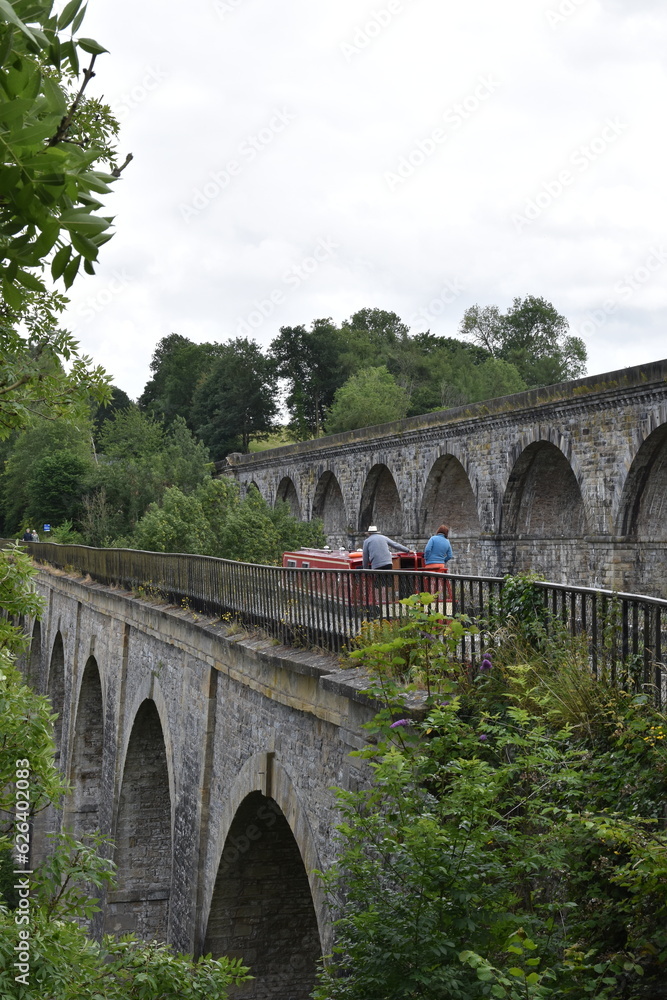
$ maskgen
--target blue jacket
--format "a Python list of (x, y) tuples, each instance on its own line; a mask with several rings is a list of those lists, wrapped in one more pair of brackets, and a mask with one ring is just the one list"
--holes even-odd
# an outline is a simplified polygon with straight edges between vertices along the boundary
[(451, 545), (448, 539), (443, 534), (436, 534), (429, 539), (424, 550), (424, 565), (441, 563), (445, 564), (453, 557), (453, 553)]

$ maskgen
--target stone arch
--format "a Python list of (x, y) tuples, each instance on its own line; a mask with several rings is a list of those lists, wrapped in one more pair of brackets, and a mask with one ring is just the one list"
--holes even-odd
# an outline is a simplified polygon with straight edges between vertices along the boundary
[[(204, 953), (241, 955), (257, 978), (243, 997), (270, 996), (280, 1000), (308, 998), (313, 987), (316, 961), (332, 946), (330, 918), (320, 879), (313, 873), (321, 867), (309, 822), (288, 774), (272, 754), (259, 753), (246, 761), (227, 798), (214, 857), (218, 860), (216, 883), (209, 887), (204, 909), (206, 917), (205, 932), (202, 936)], [(241, 923), (249, 933), (234, 931)]]
[(363, 488), (360, 506), (359, 523), (359, 531), (366, 531), (370, 524), (376, 524), (382, 532), (388, 535), (400, 535), (403, 530), (403, 517), (401, 501), (394, 477), (386, 465), (379, 463), (372, 467), (368, 474)]
[(53, 733), (55, 745), (55, 761), (59, 764), (62, 757), (63, 745), (63, 718), (65, 706), (65, 666), (64, 647), (62, 635), (59, 630), (54, 639), (49, 666), (47, 684), (47, 695), (51, 703), (53, 711), (58, 716), (55, 720)]
[(90, 656), (84, 669), (76, 712), (70, 772), (72, 791), (66, 802), (64, 824), (77, 838), (99, 831), (103, 781), (102, 766), (104, 723), (104, 707), (100, 672), (95, 658)]
[(620, 508), (618, 528), (619, 533), (643, 541), (667, 541), (667, 423), (663, 423), (649, 434), (638, 449), (625, 481)]
[(142, 939), (166, 941), (171, 890), (172, 860), (172, 803), (166, 747), (161, 720), (155, 701), (147, 697), (140, 705), (135, 717), (126, 750), (116, 823), (114, 860), (117, 867), (117, 889), (109, 894), (104, 929), (106, 933), (122, 934), (132, 931)]
[(343, 495), (338, 481), (333, 471), (327, 470), (321, 475), (317, 484), (313, 500), (312, 511), (313, 518), (322, 518), (325, 535), (334, 545), (343, 544), (347, 536), (347, 520)]
[(432, 466), (423, 491), (419, 522), (420, 530), (425, 537), (433, 534), (439, 525), (443, 522), (451, 526), (456, 537), (478, 537), (482, 531), (476, 499), (467, 472), (459, 459), (449, 452), (440, 456)]
[(28, 685), (38, 692), (41, 688), (42, 678), (42, 636), (40, 623), (37, 619), (34, 624), (29, 648), (26, 660), (26, 680)]
[(509, 476), (504, 496), (501, 518), (501, 533), (509, 535), (523, 535), (539, 538), (580, 538), (586, 535), (588, 528), (587, 516), (580, 485), (571, 463), (560, 448), (547, 440), (538, 440), (528, 445), (517, 458)]
[(259, 486), (255, 480), (249, 480), (245, 485), (245, 494), (247, 497), (250, 492), (251, 488), (255, 488), (262, 497), (263, 495), (262, 491)]
[(276, 502), (281, 500), (288, 503), (292, 514), (297, 519), (301, 519), (301, 511), (299, 499), (296, 487), (291, 477), (285, 475), (281, 480), (276, 491)]

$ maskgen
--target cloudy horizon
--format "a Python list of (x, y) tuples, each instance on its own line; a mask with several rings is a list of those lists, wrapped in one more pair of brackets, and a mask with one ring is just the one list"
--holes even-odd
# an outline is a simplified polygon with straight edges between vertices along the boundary
[(111, 51), (98, 59), (91, 93), (104, 96), (121, 121), (119, 156), (134, 155), (104, 207), (115, 216), (115, 238), (103, 248), (95, 277), (81, 276), (71, 290), (66, 324), (118, 386), (136, 399), (149, 377), (149, 363), (158, 340), (175, 331), (198, 342), (250, 336), (266, 347), (283, 325), (309, 324), (318, 316), (339, 322), (365, 306), (393, 310), (415, 331), (455, 337), (465, 309), (476, 303), (507, 308), (515, 297), (541, 296), (553, 303), (587, 345), (589, 375), (666, 357), (667, 261), (660, 110), (664, 107), (667, 12), (650, 0), (638, 0), (629, 12), (618, 0), (477, 0), (467, 5), (425, 0), (268, 4), (266, 0), (195, 0), (186, 13), (149, 0), (138, 7), (125, 0), (92, 0), (80, 34), (94, 37)]

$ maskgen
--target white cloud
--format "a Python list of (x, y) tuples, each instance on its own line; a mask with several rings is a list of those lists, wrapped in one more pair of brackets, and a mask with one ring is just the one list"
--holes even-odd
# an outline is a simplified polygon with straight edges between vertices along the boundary
[[(427, 309), (433, 332), (454, 335), (465, 307), (475, 302), (507, 306), (516, 295), (544, 295), (578, 328), (614, 294), (614, 285), (641, 264), (665, 229), (663, 111), (667, 87), (664, 66), (667, 14), (662, 4), (584, 0), (556, 27), (546, 17), (562, 0), (480, 0), (454, 5), (435, 0), (389, 0), (278, 4), (254, 0), (197, 0), (187, 8), (153, 1), (95, 0), (84, 23), (85, 34), (96, 37), (112, 51), (97, 62), (96, 86), (122, 113), (121, 149), (135, 154), (108, 206), (116, 216), (116, 236), (103, 250), (98, 276), (76, 282), (69, 321), (87, 351), (107, 367), (118, 384), (136, 398), (148, 377), (148, 363), (158, 339), (174, 331), (198, 340), (225, 339), (275, 290), (286, 293), (255, 331), (260, 343), (268, 343), (283, 324), (306, 323), (321, 315), (340, 321), (362, 306), (390, 307), (408, 319)], [(664, 356), (665, 273), (659, 270), (587, 336), (591, 374)], [(390, 189), (384, 175), (442, 126), (448, 133), (402, 183)], [(570, 168), (574, 180), (520, 231), (511, 219), (565, 170)], [(299, 284), (284, 282), (286, 272), (309, 257), (322, 238), (340, 246)], [(469, 98), (484, 76), (500, 83), (475, 109)], [(444, 116), (467, 98), (471, 113), (455, 127)], [(349, 59), (340, 49), (363, 30), (371, 38)], [(600, 138), (610, 119), (628, 126), (602, 149)], [(598, 140), (585, 169), (571, 158)], [(277, 113), (294, 117), (279, 131)], [(198, 191), (196, 215), (187, 216), (182, 205), (194, 205)], [(367, 29), (374, 19), (387, 22), (377, 32)], [(463, 289), (449, 300), (448, 281)], [(94, 316), (81, 316), (93, 300)]]

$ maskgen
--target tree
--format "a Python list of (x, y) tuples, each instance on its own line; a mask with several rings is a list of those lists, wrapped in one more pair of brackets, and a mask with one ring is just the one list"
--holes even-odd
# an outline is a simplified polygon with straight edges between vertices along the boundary
[(45, 522), (60, 526), (61, 522), (78, 520), (82, 507), (82, 499), (87, 489), (92, 471), (92, 463), (73, 452), (63, 450), (43, 457), (35, 463), (31, 471), (28, 483), (28, 504), (26, 510), (26, 517), (32, 524)]
[(137, 525), (132, 541), (135, 547), (155, 551), (191, 552), (246, 562), (269, 564), (280, 564), (283, 552), (305, 546), (322, 546), (325, 541), (320, 521), (300, 522), (290, 514), (288, 503), (280, 502), (272, 509), (255, 489), (251, 488), (246, 497), (241, 498), (238, 484), (224, 478), (203, 482), (190, 497), (175, 487), (168, 489), (159, 503), (153, 504)]
[(99, 404), (94, 411), (94, 436), (96, 441), (98, 440), (103, 426), (106, 421), (112, 419), (117, 412), (131, 408), (132, 402), (125, 392), (113, 385), (110, 390), (110, 397), (107, 403)]
[[(94, 472), (91, 450), (91, 425), (89, 417), (84, 415), (78, 423), (62, 420), (53, 422), (35, 419), (32, 426), (21, 433), (16, 433), (12, 439), (13, 447), (8, 455), (0, 481), (0, 505), (3, 517), (3, 529), (8, 537), (16, 537), (26, 525), (26, 521), (38, 520), (38, 513), (43, 510), (42, 497), (38, 484), (33, 480), (33, 472), (43, 462), (64, 453), (74, 456), (81, 466), (83, 479), (88, 481)], [(47, 491), (52, 488), (48, 481), (44, 485)], [(54, 516), (48, 515), (49, 521)]]
[[(53, 278), (64, 277), (66, 288), (73, 282), (82, 260), (89, 272), (101, 246), (109, 237), (110, 218), (95, 214), (102, 207), (97, 195), (109, 193), (114, 174), (94, 170), (96, 163), (109, 159), (108, 136), (115, 126), (97, 105), (98, 117), (84, 115), (84, 92), (93, 75), (96, 58), (107, 50), (91, 38), (73, 38), (83, 18), (82, 0), (69, 2), (60, 15), (53, 14), (53, 0), (6, 0), (0, 11), (0, 48), (3, 58), (0, 74), (0, 132), (3, 149), (1, 176), (0, 229), (2, 240), (0, 271), (4, 299), (13, 310), (22, 311), (26, 291), (47, 291), (40, 275), (45, 261), (57, 247), (52, 263)], [(70, 95), (67, 82), (79, 76), (79, 52), (91, 57), (76, 95)], [(71, 26), (70, 38), (63, 33)]]
[(170, 334), (158, 343), (150, 364), (153, 376), (146, 385), (139, 401), (139, 406), (165, 421), (168, 426), (177, 416), (184, 418), (191, 427), (191, 410), (196, 389), (200, 381), (210, 370), (220, 351), (220, 345), (207, 343), (197, 344), (178, 334)]
[(233, 450), (247, 452), (251, 438), (266, 437), (273, 429), (273, 420), (277, 412), (275, 370), (273, 364), (262, 353), (256, 342), (243, 338), (237, 338), (220, 345), (218, 357), (210, 371), (196, 389), (191, 417), (197, 433), (209, 449), (216, 460)]
[(360, 371), (350, 377), (344, 385), (336, 392), (333, 404), (327, 418), (327, 433), (335, 433), (387, 422), (405, 417), (409, 404), (408, 393), (397, 384), (395, 379), (385, 366)]
[(473, 338), (474, 342), (486, 348), (492, 355), (514, 365), (528, 387), (547, 385), (579, 377), (585, 373), (586, 349), (582, 339), (567, 335), (568, 321), (544, 298), (528, 296), (523, 300), (515, 298), (511, 307), (503, 314), (494, 306), (481, 308), (476, 305), (466, 310), (460, 328), (462, 334)]
[(286, 402), (290, 415), (289, 430), (297, 441), (320, 436), (327, 409), (332, 403), (336, 389), (346, 380), (341, 354), (344, 344), (341, 334), (330, 319), (317, 319), (312, 322), (310, 332), (302, 325), (294, 327), (281, 327), (279, 335), (271, 343), (270, 356), (274, 359), (278, 376), (285, 381), (287, 388)]
[[(114, 163), (111, 142), (118, 127), (106, 106), (85, 96), (97, 57), (106, 50), (91, 38), (73, 38), (83, 19), (82, 0), (70, 0), (59, 15), (54, 15), (52, 0), (5, 0), (0, 10), (0, 131), (3, 153), (0, 163), (0, 277), (3, 299), (0, 315), (0, 438), (25, 425), (28, 415), (36, 413), (55, 419), (79, 406), (91, 396), (103, 403), (109, 396), (109, 383), (104, 371), (79, 352), (78, 344), (68, 332), (59, 330), (57, 319), (67, 301), (49, 290), (43, 279), (44, 267), (50, 263), (53, 279), (63, 278), (66, 289), (74, 282), (82, 262), (91, 274), (101, 246), (109, 237), (110, 218), (96, 213), (103, 207), (97, 196), (106, 194), (123, 167), (105, 173), (94, 168), (101, 163)], [(79, 52), (91, 57), (76, 94), (69, 91), (79, 72)], [(71, 26), (72, 37), (63, 34)]]

